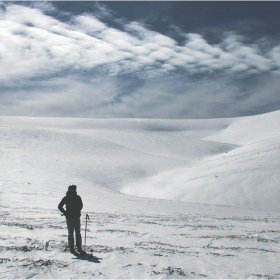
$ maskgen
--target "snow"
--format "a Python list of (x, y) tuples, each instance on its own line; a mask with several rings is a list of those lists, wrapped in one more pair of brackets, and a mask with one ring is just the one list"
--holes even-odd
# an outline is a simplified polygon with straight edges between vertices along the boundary
[[(197, 278), (280, 278), (279, 260), (280, 226), (280, 175), (277, 171), (280, 161), (280, 110), (262, 115), (228, 119), (194, 120), (109, 119), (0, 117), (1, 156), (0, 205), (1, 209), (0, 240), (0, 278)], [(67, 231), (64, 217), (60, 216), (57, 206), (70, 184), (76, 184), (84, 203), (82, 218), (82, 233), (85, 225), (85, 213), (89, 214), (86, 250), (94, 256), (76, 257), (67, 251)]]

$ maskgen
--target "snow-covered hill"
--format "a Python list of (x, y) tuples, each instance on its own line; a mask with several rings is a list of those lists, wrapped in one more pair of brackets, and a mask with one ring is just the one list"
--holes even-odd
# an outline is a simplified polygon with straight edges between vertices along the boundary
[(5, 177), (1, 180), (4, 182), (18, 178), (29, 182), (42, 184), (46, 181), (53, 185), (57, 179), (65, 184), (83, 179), (88, 185), (106, 187), (128, 194), (153, 198), (172, 199), (198, 203), (219, 204), (247, 208), (279, 211), (280, 183), (280, 172), (278, 172), (280, 161), (280, 110), (269, 114), (233, 119), (201, 120), (168, 120), (122, 119), (109, 120), (103, 119), (66, 119), (1, 117), (1, 128), (2, 156), (4, 163)]
[[(279, 278), (280, 208), (280, 176), (278, 170), (280, 159), (280, 110), (269, 114), (231, 119), (197, 120), (106, 119), (0, 117), (1, 154), (0, 195), (1, 220), (0, 229), (0, 277), (5, 278), (176, 278)], [(84, 203), (83, 214), (88, 213), (91, 217), (88, 230), (87, 251), (92, 252), (95, 257), (82, 259), (76, 258), (65, 251), (67, 238), (64, 218), (59, 215), (57, 206), (70, 184), (76, 184)]]
[[(124, 193), (142, 196), (173, 199), (184, 201), (228, 205), (248, 208), (280, 211), (279, 201), (280, 195), (280, 174), (279, 170), (280, 156), (280, 111), (269, 114), (228, 120), (220, 120), (220, 126), (214, 133), (209, 129), (214, 126), (213, 120), (207, 122), (209, 130), (202, 136), (200, 135), (194, 139), (189, 137), (190, 130), (187, 130), (177, 136), (180, 140), (185, 139), (187, 146), (190, 139), (190, 147), (187, 157), (196, 158), (195, 162), (185, 164), (185, 166), (171, 169), (129, 184), (122, 189)], [(202, 155), (197, 152), (196, 148), (202, 151), (198, 145), (193, 148), (192, 143), (200, 143), (204, 150)], [(195, 128), (191, 133), (197, 130)]]

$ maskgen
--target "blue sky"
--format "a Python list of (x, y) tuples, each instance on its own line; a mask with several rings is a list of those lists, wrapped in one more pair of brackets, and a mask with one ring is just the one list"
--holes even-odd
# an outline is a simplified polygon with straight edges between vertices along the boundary
[(113, 118), (125, 117), (134, 118), (210, 118), (233, 117), (263, 113), (280, 109), (280, 2), (253, 1), (245, 2), (179, 1), (129, 1), (29, 2), (5, 2), (0, 2), (0, 103), (1, 115)]

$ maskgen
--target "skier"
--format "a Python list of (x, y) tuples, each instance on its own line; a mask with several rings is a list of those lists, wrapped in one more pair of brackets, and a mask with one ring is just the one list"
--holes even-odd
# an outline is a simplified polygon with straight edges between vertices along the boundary
[[(66, 195), (61, 201), (58, 206), (58, 209), (66, 216), (66, 220), (68, 231), (68, 243), (70, 250), (71, 253), (75, 254), (77, 253), (74, 248), (74, 229), (75, 231), (76, 241), (76, 245), (79, 253), (81, 254), (85, 254), (85, 253), (82, 249), (82, 241), (80, 229), (81, 227), (80, 216), (81, 218), (81, 211), (83, 207), (83, 203), (81, 198), (77, 193), (77, 186), (75, 185), (70, 185), (66, 194)], [(66, 205), (66, 210), (64, 209), (64, 205)]]

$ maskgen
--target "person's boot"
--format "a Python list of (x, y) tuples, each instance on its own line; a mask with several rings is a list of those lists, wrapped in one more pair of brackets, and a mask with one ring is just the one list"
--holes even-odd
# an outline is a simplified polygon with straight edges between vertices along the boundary
[(81, 255), (85, 255), (86, 253), (82, 248), (78, 248), (78, 253)]
[(70, 247), (70, 253), (71, 253), (75, 255), (77, 255), (78, 254), (74, 248), (75, 247)]

